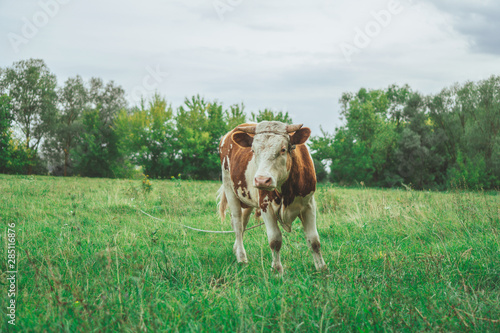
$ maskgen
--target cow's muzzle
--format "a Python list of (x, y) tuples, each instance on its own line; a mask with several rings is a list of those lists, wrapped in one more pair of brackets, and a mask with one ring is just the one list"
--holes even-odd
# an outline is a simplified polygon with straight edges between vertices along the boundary
[(273, 190), (275, 187), (272, 177), (260, 176), (256, 176), (254, 179), (254, 184), (258, 189), (269, 190)]

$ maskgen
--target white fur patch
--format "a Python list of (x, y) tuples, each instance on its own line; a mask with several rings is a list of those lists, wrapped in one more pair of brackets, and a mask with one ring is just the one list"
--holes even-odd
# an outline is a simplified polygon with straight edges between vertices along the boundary
[(222, 141), (220, 145), (220, 147), (223, 147), (226, 139), (228, 135), (227, 133), (222, 139)]

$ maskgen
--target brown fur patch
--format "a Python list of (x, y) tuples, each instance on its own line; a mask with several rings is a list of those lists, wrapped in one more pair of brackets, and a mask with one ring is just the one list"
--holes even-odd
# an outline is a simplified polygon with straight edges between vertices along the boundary
[(281, 194), (275, 192), (274, 195), (274, 199), (272, 199), (276, 202), (275, 203), (279, 205), (280, 204), (281, 204), (282, 199)]
[[(251, 199), (250, 191), (249, 192), (245, 176), (245, 172), (247, 168), (248, 163), (253, 156), (253, 154), (250, 147), (242, 147), (233, 141), (233, 134), (237, 132), (240, 133), (244, 133), (235, 129), (234, 129), (224, 136), (220, 143), (219, 148), (221, 163), (225, 170), (229, 171), (231, 180), (236, 194), (238, 190), (241, 187), (242, 195)], [(242, 204), (242, 208), (248, 208), (247, 205)], [(244, 124), (239, 126), (250, 125), (248, 124)]]
[(320, 250), (321, 246), (319, 241), (313, 241), (311, 244), (311, 249), (316, 253), (320, 253)]
[(231, 137), (233, 142), (234, 142), (241, 147), (245, 148), (249, 148), (252, 146), (253, 140), (253, 136), (243, 132), (237, 131), (233, 133)]
[(275, 197), (272, 197), (273, 192), (266, 191), (262, 190), (259, 190), (259, 205), (260, 209), (264, 212), (268, 212), (267, 211), (268, 206), (273, 199)]
[[(275, 190), (276, 191), (271, 191), (259, 190), (259, 206), (265, 213), (267, 210), (267, 208), (269, 204), (273, 201), (277, 204), (281, 204), (282, 199), (282, 195), (280, 194)], [(265, 200), (263, 199), (266, 198)]]
[(313, 161), (305, 145), (302, 144), (297, 146), (291, 153), (292, 164), (289, 177), (286, 182), (282, 186), (282, 197), (285, 208), (289, 206), (297, 196), (304, 197), (312, 192), (316, 190), (316, 176)]
[(305, 127), (298, 130), (292, 135), (290, 136), (291, 140), (291, 144), (299, 145), (300, 144), (304, 144), (307, 140), (309, 137), (311, 133), (311, 130), (307, 127)]
[(276, 251), (280, 251), (282, 245), (282, 241), (280, 240), (274, 240), (272, 241), (271, 241), (269, 245), (272, 250)]
[(288, 172), (290, 172), (292, 167), (293, 162), (292, 155), (289, 151), (287, 154), (286, 168)]

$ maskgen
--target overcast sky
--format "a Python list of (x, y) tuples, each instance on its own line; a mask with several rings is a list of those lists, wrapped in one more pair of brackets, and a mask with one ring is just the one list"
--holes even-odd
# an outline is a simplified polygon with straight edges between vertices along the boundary
[(149, 97), (156, 89), (169, 100), (175, 108), (182, 104), (185, 97), (199, 94), (210, 100), (217, 99), (226, 105), (243, 102), (248, 112), (266, 108), (288, 111), (296, 122), (304, 123), (317, 133), (320, 125), (329, 132), (340, 124), (338, 99), (344, 91), (356, 91), (362, 87), (373, 89), (384, 88), (391, 84), (409, 84), (413, 89), (426, 93), (436, 93), (456, 82), (481, 79), (500, 74), (500, 1), (486, 0), (403, 0), (399, 1), (359, 0), (355, 1), (339, 0), (152, 0), (148, 1), (78, 0), (0, 0), (0, 68), (22, 59), (43, 58), (61, 85), (67, 78), (78, 74), (87, 79), (93, 76), (114, 81), (126, 90), (130, 103), (134, 104), (142, 93)]

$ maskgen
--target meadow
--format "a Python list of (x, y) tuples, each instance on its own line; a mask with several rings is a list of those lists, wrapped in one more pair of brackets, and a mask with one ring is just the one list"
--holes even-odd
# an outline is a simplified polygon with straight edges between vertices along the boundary
[[(317, 191), (318, 227), (328, 271), (316, 272), (299, 220), (294, 222), (291, 233), (285, 233), (281, 255), (286, 273), (281, 278), (271, 268), (271, 255), (264, 226), (245, 233), (245, 244), (249, 261), (247, 265), (238, 265), (232, 252), (233, 234), (206, 234), (185, 229), (174, 223), (181, 223), (202, 229), (231, 230), (230, 221), (222, 223), (216, 213), (216, 194), (220, 182), (177, 180), (124, 180), (0, 175), (1, 275), (0, 297), (3, 317), (0, 331), (43, 332), (381, 332), (453, 331), (500, 332), (500, 197), (497, 192), (472, 192), (458, 188), (448, 192), (419, 191), (400, 189), (345, 188), (322, 184)], [(16, 326), (7, 323), (7, 227), (15, 222), (17, 266)], [(141, 213), (139, 209), (164, 220), (159, 222)], [(256, 224), (252, 217), (249, 226)]]

